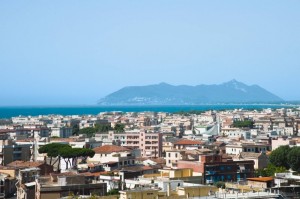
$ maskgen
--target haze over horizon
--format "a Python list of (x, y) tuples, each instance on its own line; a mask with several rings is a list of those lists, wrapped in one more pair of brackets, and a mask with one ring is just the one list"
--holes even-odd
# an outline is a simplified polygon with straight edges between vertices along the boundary
[(126, 86), (138, 86), (156, 84), (164, 82), (174, 85), (220, 84), (235, 79), (248, 85), (256, 84), (286, 100), (300, 100), (298, 81), (300, 49), (300, 1), (258, 0), (248, 1), (187, 1), (168, 0), (163, 2), (143, 1), (100, 1), (92, 0), (87, 2), (70, 0), (62, 1), (55, 0), (51, 1), (28, 1), (24, 2), (0, 1), (0, 65), (1, 69), (0, 106), (39, 105), (94, 105), (101, 98)]

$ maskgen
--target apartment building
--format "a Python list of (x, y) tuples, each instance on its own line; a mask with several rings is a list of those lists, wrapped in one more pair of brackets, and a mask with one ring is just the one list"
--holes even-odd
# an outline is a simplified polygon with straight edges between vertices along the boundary
[(131, 131), (127, 131), (123, 133), (110, 132), (109, 135), (113, 140), (119, 140), (121, 145), (122, 146), (131, 148), (136, 149), (140, 149), (141, 151), (141, 155), (144, 157), (161, 157), (162, 155), (162, 134), (158, 132), (154, 132), (145, 130), (133, 130)]
[(51, 130), (51, 137), (70, 138), (68, 137), (72, 136), (72, 129), (71, 127), (67, 127), (63, 126), (65, 127), (52, 127)]
[(226, 145), (226, 154), (238, 155), (239, 154), (242, 152), (246, 152), (265, 153), (268, 151), (271, 151), (272, 146), (270, 144), (266, 143), (239, 143), (235, 144), (230, 144)]
[(124, 166), (134, 165), (135, 163), (135, 157), (132, 152), (132, 150), (121, 146), (111, 145), (106, 145), (98, 147), (92, 149), (96, 152), (95, 153), (94, 157), (86, 159), (88, 163), (102, 164), (103, 165), (103, 169), (107, 171), (111, 171), (115, 169), (118, 169)]

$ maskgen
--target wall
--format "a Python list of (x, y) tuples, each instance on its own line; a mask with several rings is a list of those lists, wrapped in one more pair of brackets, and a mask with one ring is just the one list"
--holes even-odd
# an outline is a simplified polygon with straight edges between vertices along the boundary
[(203, 173), (203, 168), (201, 168), (201, 164), (202, 165), (200, 162), (188, 161), (178, 161), (177, 166), (177, 168), (183, 168), (181, 169), (188, 168), (193, 169), (194, 172), (198, 172)]

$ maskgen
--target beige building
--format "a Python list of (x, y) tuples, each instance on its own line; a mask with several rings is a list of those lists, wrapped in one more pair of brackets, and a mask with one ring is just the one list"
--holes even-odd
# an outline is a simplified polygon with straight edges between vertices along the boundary
[(0, 140), (0, 164), (2, 165), (6, 165), (14, 161), (19, 160), (25, 161), (29, 161), (31, 157), (31, 154), (30, 145), (20, 145), (16, 144), (11, 140)]
[(233, 158), (234, 161), (240, 161), (253, 160), (254, 162), (254, 169), (261, 169), (266, 168), (269, 162), (268, 156), (264, 153), (260, 153), (246, 152), (241, 152), (241, 153), (237, 155), (234, 157)]
[(162, 191), (158, 189), (150, 189), (148, 188), (144, 189), (140, 188), (132, 190), (129, 190), (119, 191), (120, 195), (120, 199), (184, 199), (192, 197), (203, 197), (211, 195), (215, 192), (218, 191), (218, 188), (213, 186), (201, 185), (195, 185), (191, 186), (178, 187), (174, 190), (170, 190), (170, 185), (167, 191)]
[(272, 177), (260, 177), (256, 178), (249, 178), (247, 179), (248, 185), (249, 187), (256, 188), (270, 188), (274, 186), (274, 178)]

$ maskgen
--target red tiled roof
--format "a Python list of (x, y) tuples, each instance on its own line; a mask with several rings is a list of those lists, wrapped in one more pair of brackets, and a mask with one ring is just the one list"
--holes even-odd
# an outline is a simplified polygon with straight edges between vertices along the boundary
[(22, 168), (26, 167), (24, 168), (33, 167), (38, 167), (44, 164), (44, 162), (35, 162), (25, 161), (27, 162), (21, 161), (16, 161), (12, 162), (6, 165), (9, 167), (17, 167)]
[(103, 146), (97, 147), (93, 149), (96, 152), (94, 153), (103, 154), (107, 154), (115, 152), (118, 152), (131, 151), (131, 150), (125, 147), (113, 145), (105, 145)]
[(51, 137), (50, 142), (75, 142), (76, 140), (76, 138), (52, 138)]
[(186, 139), (182, 139), (174, 143), (174, 145), (199, 145), (204, 144), (204, 142), (197, 140), (190, 140)]

